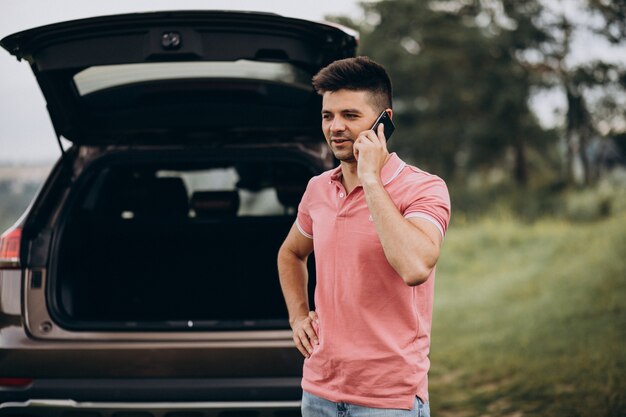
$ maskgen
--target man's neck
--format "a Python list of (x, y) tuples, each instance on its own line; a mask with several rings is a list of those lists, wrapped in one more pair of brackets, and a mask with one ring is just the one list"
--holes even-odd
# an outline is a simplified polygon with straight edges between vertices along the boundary
[[(357, 170), (357, 161), (342, 161), (340, 162), (342, 174), (341, 178), (341, 182), (345, 189), (347, 194), (349, 194), (355, 188), (360, 185), (361, 185)], [(390, 153), (386, 158), (384, 165), (388, 163), (391, 157)]]
[(358, 177), (357, 168), (357, 162), (355, 161), (349, 162), (341, 161), (341, 168), (342, 172), (341, 181), (345, 189), (347, 194), (349, 194), (355, 188), (360, 185), (360, 181)]

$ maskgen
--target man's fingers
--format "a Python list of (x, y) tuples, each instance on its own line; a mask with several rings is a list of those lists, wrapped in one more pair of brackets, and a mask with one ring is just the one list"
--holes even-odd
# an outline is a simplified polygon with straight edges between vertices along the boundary
[(385, 149), (386, 138), (384, 135), (384, 127), (382, 124), (378, 126), (376, 131), (370, 130), (364, 131), (360, 133), (354, 144), (371, 142), (373, 144), (381, 144)]
[(318, 336), (313, 326), (312, 327), (313, 320), (317, 320), (317, 314), (313, 312), (310, 312), (308, 317), (300, 321), (294, 330), (293, 338), (296, 346), (307, 359), (313, 351), (313, 345), (319, 344)]
[(316, 332), (314, 328), (311, 326), (311, 322), (309, 322), (309, 323), (304, 329), (310, 343), (315, 345), (319, 344), (318, 337)]
[(294, 335), (293, 339), (295, 343), (297, 348), (305, 358), (308, 358), (310, 356), (307, 350), (303, 346), (299, 336), (294, 334)]
[(300, 342), (302, 346), (305, 350), (307, 354), (304, 356), (308, 357), (312, 352), (313, 348), (310, 342), (308, 334), (303, 330), (305, 329), (301, 329), (298, 333), (298, 337)]
[(378, 126), (377, 133), (378, 137), (384, 149), (386, 150), (386, 138), (384, 132), (384, 126), (382, 123)]
[(364, 131), (358, 136), (357, 141), (360, 139), (363, 141), (369, 141), (375, 143), (376, 143), (377, 135), (373, 130), (366, 130), (368, 131)]

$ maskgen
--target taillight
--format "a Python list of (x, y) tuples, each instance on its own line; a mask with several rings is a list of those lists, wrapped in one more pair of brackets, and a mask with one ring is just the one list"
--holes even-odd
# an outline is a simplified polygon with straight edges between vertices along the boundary
[(33, 379), (27, 378), (0, 378), (0, 387), (5, 387), (20, 388), (25, 387), (33, 383)]
[(20, 256), (20, 247), (22, 231), (22, 228), (18, 226), (9, 229), (0, 236), (0, 269), (20, 269), (20, 264), (19, 260)]

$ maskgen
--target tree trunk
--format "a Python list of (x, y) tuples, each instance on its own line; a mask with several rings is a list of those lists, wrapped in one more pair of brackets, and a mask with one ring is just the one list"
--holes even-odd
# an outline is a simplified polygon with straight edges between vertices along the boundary
[(518, 136), (515, 142), (515, 152), (514, 173), (514, 177), (517, 184), (522, 186), (526, 186), (528, 182), (528, 173), (526, 151), (525, 142), (523, 136)]
[(582, 95), (574, 86), (566, 85), (566, 92), (568, 105), (566, 134), (567, 144), (567, 164), (569, 172), (568, 177), (568, 181), (582, 185), (589, 185), (589, 166), (588, 159), (586, 155), (586, 149), (591, 128), (588, 113)]

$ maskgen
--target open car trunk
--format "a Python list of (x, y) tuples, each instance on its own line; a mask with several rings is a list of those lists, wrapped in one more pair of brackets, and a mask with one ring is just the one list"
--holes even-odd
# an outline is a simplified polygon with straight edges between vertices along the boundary
[[(140, 162), (132, 158), (96, 163), (81, 176), (80, 183), (68, 198), (53, 248), (50, 283), (48, 297), (54, 319), (67, 329), (138, 330), (142, 329), (193, 330), (272, 329), (288, 328), (288, 316), (279, 283), (276, 259), (278, 250), (294, 221), (297, 205), (309, 179), (318, 168), (299, 160), (259, 158), (230, 160), (226, 159), (176, 163), (175, 157), (164, 160), (145, 160)], [(310, 289), (314, 284), (313, 261), (309, 259)]]
[(319, 97), (310, 84), (311, 77), (331, 62), (356, 55), (357, 35), (346, 28), (264, 13), (225, 11), (167, 11), (94, 17), (48, 25), (13, 34), (0, 40), (0, 45), (19, 59), (27, 59), (45, 97), (55, 133), (77, 144), (141, 144), (220, 143), (226, 137), (231, 143), (269, 132), (276, 142), (283, 143), (311, 138), (319, 143)]

